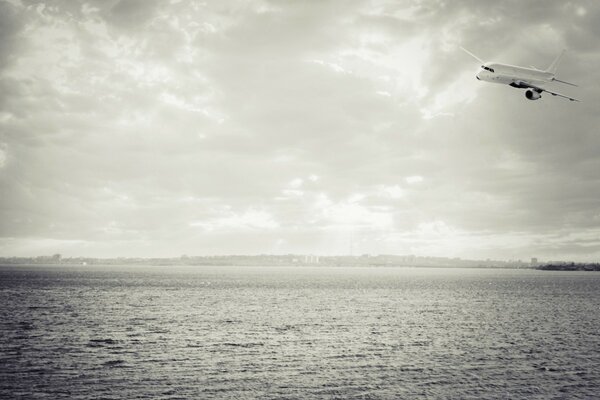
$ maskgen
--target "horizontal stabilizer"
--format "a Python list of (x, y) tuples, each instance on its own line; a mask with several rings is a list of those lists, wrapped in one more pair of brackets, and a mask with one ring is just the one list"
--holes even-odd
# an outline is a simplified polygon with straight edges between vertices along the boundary
[(568, 82), (564, 81), (554, 78), (552, 80), (556, 82), (557, 82), (573, 86), (578, 87), (578, 85)]

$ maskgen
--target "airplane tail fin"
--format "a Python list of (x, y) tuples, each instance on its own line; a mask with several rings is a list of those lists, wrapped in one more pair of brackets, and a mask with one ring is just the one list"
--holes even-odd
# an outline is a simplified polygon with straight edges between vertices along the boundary
[(550, 65), (546, 70), (546, 72), (552, 73), (554, 75), (556, 74), (557, 70), (559, 64), (561, 59), (565, 52), (565, 50), (562, 50), (562, 51)]

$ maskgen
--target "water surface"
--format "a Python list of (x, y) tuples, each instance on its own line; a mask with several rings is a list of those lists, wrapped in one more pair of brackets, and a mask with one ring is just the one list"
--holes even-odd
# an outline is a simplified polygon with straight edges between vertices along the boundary
[(0, 267), (0, 398), (38, 398), (111, 399), (134, 398), (197, 399), (286, 398), (294, 399), (493, 398), (594, 398), (600, 391), (600, 273), (478, 269), (231, 267)]

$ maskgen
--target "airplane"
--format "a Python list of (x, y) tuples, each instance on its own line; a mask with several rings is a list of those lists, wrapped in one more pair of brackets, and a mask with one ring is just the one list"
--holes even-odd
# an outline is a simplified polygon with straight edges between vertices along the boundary
[(562, 97), (571, 101), (580, 101), (580, 100), (546, 89), (542, 86), (548, 83), (557, 82), (573, 86), (578, 86), (574, 84), (556, 78), (556, 73), (558, 65), (565, 51), (562, 51), (546, 70), (540, 70), (534, 67), (529, 68), (498, 63), (492, 62), (485, 62), (463, 47), (461, 49), (481, 63), (481, 68), (476, 75), (477, 79), (483, 81), (502, 84), (506, 84), (512, 87), (520, 89), (527, 89), (525, 93), (525, 97), (530, 100), (537, 100), (541, 98), (542, 92), (546, 92), (554, 96)]

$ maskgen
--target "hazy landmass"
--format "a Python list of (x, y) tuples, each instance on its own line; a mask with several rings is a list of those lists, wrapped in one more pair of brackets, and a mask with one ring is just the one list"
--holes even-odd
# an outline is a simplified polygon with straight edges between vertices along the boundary
[(538, 266), (536, 258), (527, 262), (520, 260), (475, 260), (445, 257), (433, 257), (410, 255), (350, 255), (326, 256), (299, 254), (271, 255), (229, 255), (195, 256), (182, 255), (178, 257), (164, 258), (134, 257), (99, 258), (83, 257), (62, 257), (59, 253), (51, 256), (23, 257), (8, 257), (0, 258), (0, 264), (7, 265), (158, 265), (169, 266), (179, 265), (244, 266), (357, 266), (380, 267), (446, 267), (479, 268), (530, 268)]

